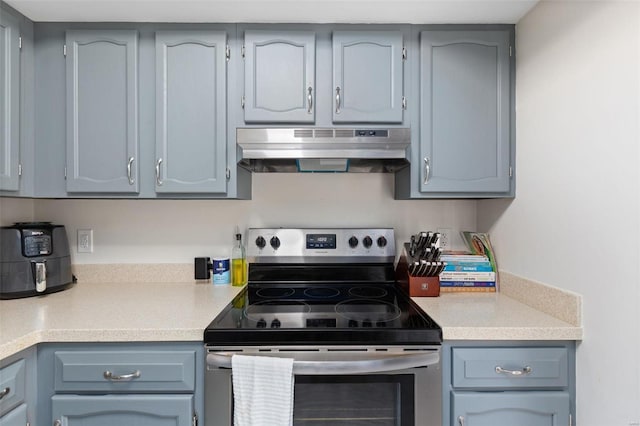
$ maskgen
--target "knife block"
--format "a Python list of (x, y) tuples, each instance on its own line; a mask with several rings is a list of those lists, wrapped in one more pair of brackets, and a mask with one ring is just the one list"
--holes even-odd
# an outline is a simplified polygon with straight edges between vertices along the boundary
[(404, 249), (396, 268), (396, 279), (399, 286), (411, 297), (437, 297), (440, 293), (440, 281), (438, 276), (425, 277), (415, 276), (411, 276), (408, 271), (408, 267), (406, 251)]

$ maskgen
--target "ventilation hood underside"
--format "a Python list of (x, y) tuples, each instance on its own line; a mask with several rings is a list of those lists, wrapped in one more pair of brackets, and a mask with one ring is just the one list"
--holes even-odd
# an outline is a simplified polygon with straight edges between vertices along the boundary
[(402, 128), (378, 129), (348, 128), (237, 128), (236, 133), (240, 166), (254, 172), (395, 172), (409, 165), (407, 158), (407, 149), (410, 144), (410, 129)]

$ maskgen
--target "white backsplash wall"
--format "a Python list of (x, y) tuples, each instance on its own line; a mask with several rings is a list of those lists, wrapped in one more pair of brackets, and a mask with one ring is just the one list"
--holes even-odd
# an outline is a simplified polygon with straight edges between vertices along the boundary
[(640, 2), (547, 2), (540, 2), (516, 27), (517, 119), (517, 192), (514, 201), (490, 200), (478, 202), (478, 226), (490, 232), (500, 268), (520, 276), (582, 294), (584, 338), (577, 350), (577, 424), (584, 426), (627, 426), (640, 423), (640, 315), (640, 229), (640, 130)]
[(0, 197), (0, 226), (9, 226), (16, 222), (32, 221), (34, 216), (34, 200), (30, 199)]
[[(237, 224), (243, 232), (248, 227), (395, 227), (397, 243), (408, 240), (411, 234), (421, 230), (448, 228), (454, 233), (464, 230), (474, 230), (476, 225), (476, 200), (432, 200), (398, 201), (393, 199), (393, 175), (385, 174), (255, 174), (253, 178), (253, 200), (35, 200), (35, 219), (66, 225), (74, 264), (115, 263), (192, 263), (194, 257), (228, 254), (234, 241), (234, 229)], [(77, 229), (93, 229), (94, 253), (77, 253)]]

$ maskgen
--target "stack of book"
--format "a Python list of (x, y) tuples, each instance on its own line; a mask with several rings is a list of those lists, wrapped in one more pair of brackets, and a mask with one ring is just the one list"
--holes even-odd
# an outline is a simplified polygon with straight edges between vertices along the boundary
[(476, 254), (465, 254), (442, 254), (440, 260), (446, 263), (444, 270), (439, 274), (441, 292), (471, 291), (484, 292), (496, 292), (496, 272), (491, 262), (487, 256)]

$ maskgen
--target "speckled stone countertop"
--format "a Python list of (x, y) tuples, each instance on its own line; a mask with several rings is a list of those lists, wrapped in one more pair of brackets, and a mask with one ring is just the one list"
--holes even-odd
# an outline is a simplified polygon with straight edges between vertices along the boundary
[(145, 341), (199, 341), (203, 339), (204, 330), (214, 318), (233, 298), (242, 288), (227, 285), (215, 286), (209, 283), (79, 283), (67, 290), (38, 297), (0, 301), (0, 360), (40, 342), (122, 342)]
[(582, 328), (559, 319), (529, 306), (501, 293), (446, 293), (436, 297), (412, 298), (425, 312), (441, 326), (444, 340), (582, 340)]
[[(121, 342), (164, 341), (202, 341), (204, 330), (217, 314), (230, 302), (241, 288), (230, 286), (215, 286), (209, 283), (182, 282), (176, 283), (81, 283), (67, 290), (40, 297), (0, 301), (0, 360), (40, 342)], [(518, 301), (502, 293), (494, 294), (467, 293), (443, 294), (439, 297), (412, 299), (442, 327), (444, 340), (581, 340), (582, 327), (559, 319), (557, 315), (552, 315)]]

